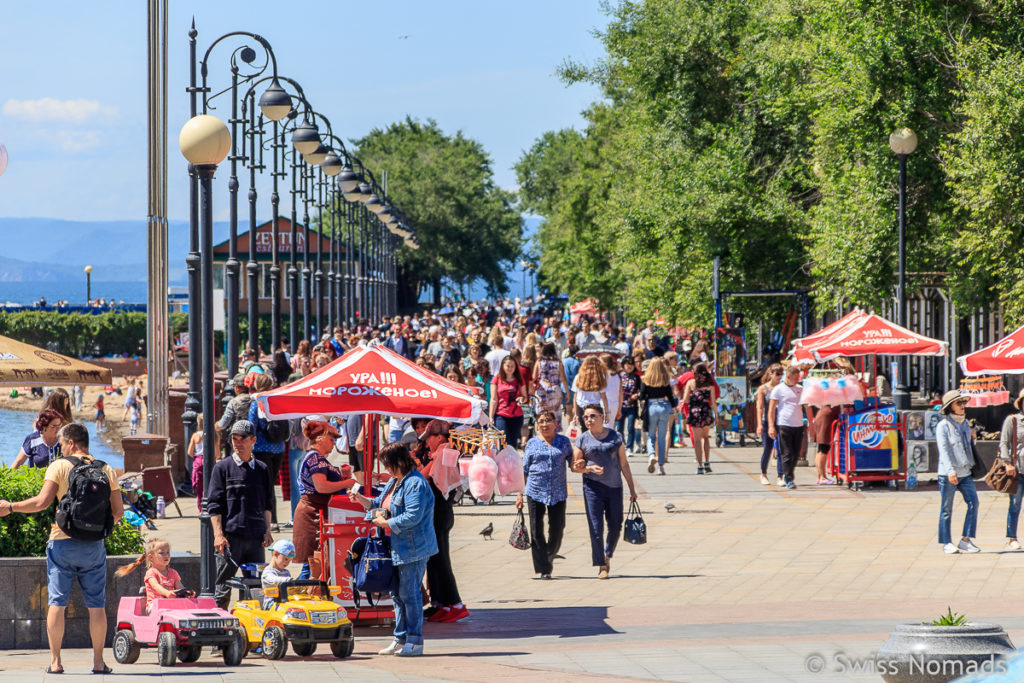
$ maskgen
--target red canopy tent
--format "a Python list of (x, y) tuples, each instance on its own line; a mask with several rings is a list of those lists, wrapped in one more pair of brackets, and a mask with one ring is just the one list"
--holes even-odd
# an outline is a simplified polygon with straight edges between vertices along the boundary
[(268, 419), (291, 419), (313, 414), (334, 415), (375, 414), (402, 417), (422, 417), (443, 419), (451, 422), (477, 423), (486, 403), (474, 395), (470, 388), (448, 380), (411, 362), (382, 346), (356, 348), (301, 380), (255, 396), (260, 408)]
[(874, 314), (862, 314), (858, 320), (835, 331), (830, 335), (802, 348), (812, 353), (817, 362), (824, 362), (840, 356), (884, 355), (942, 356), (948, 353), (948, 342), (926, 337), (890, 322)]
[(596, 304), (593, 300), (589, 298), (570, 306), (570, 313), (575, 314), (593, 314), (597, 312), (597, 308)]
[(1006, 337), (993, 344), (966, 355), (958, 357), (958, 361), (965, 375), (972, 376), (991, 374), (1024, 374), (1024, 325)]

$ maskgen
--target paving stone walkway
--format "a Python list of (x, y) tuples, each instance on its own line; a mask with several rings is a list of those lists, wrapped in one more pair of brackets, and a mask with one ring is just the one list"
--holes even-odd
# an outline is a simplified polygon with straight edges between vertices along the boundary
[[(451, 552), (462, 595), (472, 613), (458, 624), (428, 624), (425, 658), (409, 660), (374, 655), (390, 640), (388, 629), (358, 629), (355, 656), (342, 662), (323, 654), (305, 660), (290, 656), (276, 663), (249, 656), (240, 669), (228, 670), (206, 655), (196, 664), (161, 670), (147, 652), (135, 666), (115, 666), (118, 680), (289, 682), (298, 679), (514, 681), (658, 679), (680, 681), (878, 681), (870, 660), (895, 624), (934, 618), (950, 607), (974, 620), (1002, 623), (1016, 644), (1024, 645), (1024, 553), (1002, 552), (1007, 497), (990, 491), (980, 492), (979, 554), (946, 556), (937, 544), (938, 489), (932, 484), (912, 492), (882, 488), (859, 491), (815, 485), (813, 468), (799, 468), (796, 491), (758, 484), (758, 448), (718, 448), (711, 454), (715, 473), (697, 476), (690, 449), (672, 449), (666, 477), (647, 473), (645, 458), (631, 458), (648, 527), (648, 545), (621, 544), (613, 560), (610, 581), (599, 581), (591, 564), (583, 504), (574, 475), (565, 539), (552, 581), (541, 581), (533, 574), (529, 555), (505, 543), (513, 520), (512, 496), (492, 506), (458, 506)], [(49, 658), (43, 651), (1, 651), (0, 680), (41, 681)], [(190, 517), (162, 520), (158, 534), (170, 540), (175, 551), (198, 551), (198, 522)], [(90, 658), (86, 650), (71, 650), (64, 656), (68, 673), (88, 673)], [(958, 500), (954, 508), (954, 534), (963, 522), (964, 505)], [(482, 540), (477, 531), (493, 521), (494, 541)], [(186, 515), (195, 509), (190, 501), (182, 501)]]

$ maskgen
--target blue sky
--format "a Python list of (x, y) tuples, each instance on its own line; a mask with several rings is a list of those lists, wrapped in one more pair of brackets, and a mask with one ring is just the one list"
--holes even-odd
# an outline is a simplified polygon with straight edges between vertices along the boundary
[[(409, 115), (421, 119), (434, 118), (447, 133), (459, 130), (482, 142), (492, 157), (497, 184), (510, 189), (516, 183), (512, 165), (544, 130), (582, 126), (581, 112), (600, 95), (592, 85), (564, 86), (553, 73), (566, 57), (593, 63), (603, 52), (592, 32), (608, 23), (598, 0), (483, 2), (340, 1), (294, 4), (234, 1), (169, 3), (169, 214), (171, 219), (187, 219), (187, 187), (184, 161), (177, 147), (177, 133), (188, 117), (188, 26), (195, 15), (200, 54), (223, 33), (241, 30), (262, 34), (274, 48), (280, 72), (300, 82), (313, 107), (331, 119), (335, 133), (347, 141)], [(83, 220), (146, 219), (146, 3), (104, 1), (88, 3), (5, 3), (0, 58), (0, 140), (9, 150), (10, 162), (0, 181), (0, 217), (44, 217)], [(223, 43), (212, 56), (210, 83), (216, 90), (228, 85), (230, 48)], [(215, 218), (227, 219), (226, 162), (218, 172)], [(260, 180), (260, 220), (270, 217), (267, 184)], [(228, 96), (224, 96), (217, 115), (227, 119)]]

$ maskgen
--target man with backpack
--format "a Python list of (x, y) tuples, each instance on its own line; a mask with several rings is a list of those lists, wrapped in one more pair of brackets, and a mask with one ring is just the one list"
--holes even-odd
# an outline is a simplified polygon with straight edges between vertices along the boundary
[(65, 612), (73, 583), (77, 580), (82, 589), (85, 605), (88, 609), (93, 650), (93, 673), (110, 673), (102, 658), (107, 624), (105, 608), (106, 574), (106, 555), (104, 539), (112, 531), (114, 522), (123, 516), (123, 504), (115, 473), (109, 466), (89, 455), (89, 435), (83, 424), (71, 423), (63, 426), (58, 435), (63, 455), (47, 467), (41, 492), (32, 498), (17, 502), (0, 500), (0, 518), (13, 513), (29, 514), (46, 510), (54, 499), (58, 501), (56, 518), (46, 547), (48, 594), (47, 632), (51, 654), (49, 673), (63, 673), (61, 657)]
[(228, 403), (221, 418), (216, 424), (216, 429), (220, 442), (223, 446), (225, 456), (229, 456), (231, 452), (229, 440), (226, 436), (230, 434), (231, 428), (236, 421), (248, 418), (251, 396), (249, 392), (249, 387), (246, 383), (246, 373), (239, 371), (232, 380), (235, 395)]

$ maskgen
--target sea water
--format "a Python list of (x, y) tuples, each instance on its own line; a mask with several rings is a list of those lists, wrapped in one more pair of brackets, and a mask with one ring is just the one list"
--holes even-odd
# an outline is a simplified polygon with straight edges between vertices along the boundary
[[(0, 409), (0, 464), (9, 466), (13, 463), (19, 452), (26, 436), (34, 430), (34, 423), (36, 416), (35, 412)], [(114, 468), (124, 468), (124, 456), (116, 452), (104, 441), (97, 436), (94, 421), (85, 423), (89, 432), (90, 440), (90, 454), (97, 458), (104, 461)]]

